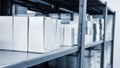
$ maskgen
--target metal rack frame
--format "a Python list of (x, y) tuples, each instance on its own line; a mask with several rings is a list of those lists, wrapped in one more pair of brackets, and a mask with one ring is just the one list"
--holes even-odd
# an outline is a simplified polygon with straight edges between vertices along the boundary
[[(103, 2), (100, 0), (63, 0), (65, 1), (61, 0), (55, 0), (57, 1), (53, 0), (11, 0), (16, 4), (18, 4), (23, 6), (28, 7), (28, 9), (43, 13), (43, 14), (54, 13), (69, 13), (71, 14), (75, 12), (79, 13), (79, 19), (78, 36), (78, 48), (77, 46), (70, 49), (65, 49), (68, 51), (62, 52), (58, 52), (58, 54), (53, 55), (51, 56), (50, 54), (50, 57), (58, 55), (59, 53), (62, 54), (62, 56), (77, 52), (78, 60), (78, 68), (84, 68), (85, 64), (85, 57), (84, 59), (85, 55), (85, 50), (88, 49), (88, 50), (99, 44), (103, 44), (101, 46), (102, 51), (101, 52), (101, 68), (104, 68), (104, 64), (105, 60), (104, 62), (105, 55), (104, 51), (105, 53), (104, 49), (105, 51), (106, 42), (112, 42), (111, 51), (111, 68), (113, 68), (113, 54), (114, 44), (114, 40), (115, 24), (115, 12), (114, 12), (110, 9), (108, 8), (107, 3), (108, 2)], [(103, 14), (105, 22), (103, 23), (105, 23), (104, 28), (105, 26), (104, 33), (105, 33), (104, 40), (103, 40), (99, 42), (95, 42), (91, 44), (88, 44), (92, 46), (86, 47), (85, 46), (85, 30), (86, 22), (85, 24), (86, 13), (98, 15), (96, 14)], [(112, 34), (113, 32), (112, 37), (114, 37), (110, 40), (107, 40), (106, 37), (106, 29), (107, 15), (110, 14), (114, 15), (113, 25)], [(73, 1), (74, 3), (74, 5), (72, 6), (70, 6)], [(59, 8), (63, 8), (68, 10), (66, 11), (67, 10), (62, 10)], [(63, 5), (61, 4), (57, 4), (60, 3), (58, 2), (63, 3)], [(42, 7), (40, 8), (37, 7)], [(47, 59), (46, 61), (48, 61)], [(63, 54), (64, 53), (66, 54)]]
[[(91, 49), (96, 46), (100, 44), (101, 44), (101, 63), (100, 68), (104, 68), (105, 58), (105, 50), (106, 42), (112, 42), (111, 53), (111, 68), (113, 68), (113, 55), (114, 41), (114, 37), (115, 23), (115, 12), (114, 12), (108, 8), (107, 3), (108, 2), (101, 2), (100, 0), (96, 0), (100, 2), (100, 4), (96, 6), (102, 7), (102, 10), (100, 11), (96, 10), (94, 10), (99, 12), (97, 13), (93, 13), (86, 8), (89, 8), (89, 6), (86, 7), (86, 5), (89, 5), (87, 3), (92, 0), (81, 0), (79, 1), (83, 3), (80, 3), (79, 9), (81, 9), (81, 11), (79, 10), (80, 11), (79, 16), (83, 18), (80, 18), (79, 24), (80, 22), (79, 27), (79, 35), (78, 33), (79, 37), (78, 36), (79, 40), (78, 38), (78, 44), (80, 47), (80, 52), (81, 50), (80, 55), (81, 55), (80, 60), (81, 61), (80, 66), (79, 68), (84, 68), (85, 64), (85, 59), (84, 61), (85, 57), (85, 49), (88, 49), (90, 54)], [(104, 37), (103, 42), (99, 41), (101, 42), (95, 42), (92, 44), (87, 44), (90, 45), (90, 46), (86, 48), (85, 45), (85, 24), (86, 26), (85, 22), (85, 18), (86, 12), (90, 13), (91, 14), (97, 14), (95, 15), (99, 14), (98, 15), (103, 13), (104, 21), (105, 19), (104, 24), (104, 29), (105, 27), (104, 32)], [(113, 24), (112, 28), (113, 26), (112, 33), (113, 33), (112, 36), (113, 38), (109, 40), (107, 39), (106, 38), (106, 28), (107, 24), (106, 26), (107, 20), (107, 16), (108, 14), (112, 14), (114, 17)], [(94, 7), (96, 7), (95, 4)]]

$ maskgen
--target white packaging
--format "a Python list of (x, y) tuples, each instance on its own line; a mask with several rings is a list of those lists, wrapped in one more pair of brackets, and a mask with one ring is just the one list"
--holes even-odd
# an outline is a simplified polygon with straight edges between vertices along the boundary
[(97, 30), (96, 41), (100, 41), (100, 34), (99, 23), (96, 23), (97, 27)]
[(96, 29), (95, 27), (96, 33), (96, 40), (94, 41), (100, 41), (100, 31), (99, 20), (100, 22), (99, 18), (95, 18), (94, 20), (93, 18), (93, 23), (96, 24)]
[(57, 49), (56, 46), (55, 40), (56, 32), (56, 19), (53, 19), (49, 17), (46, 17), (45, 20), (45, 31), (44, 29), (45, 33), (45, 37), (44, 35), (45, 38), (44, 43), (45, 41), (44, 45), (45, 49), (49, 50), (53, 50)]
[(0, 16), (0, 49), (11, 50), (12, 50), (12, 16)]
[(64, 44), (64, 30), (65, 26), (62, 24), (61, 23), (60, 32), (60, 46), (63, 46)]
[(99, 26), (100, 24), (100, 40), (103, 40), (104, 30), (104, 19), (100, 19)]
[(56, 40), (56, 49), (59, 49), (61, 44), (60, 41), (60, 37), (61, 33), (60, 35), (61, 25), (61, 20), (57, 20), (56, 29), (56, 37), (55, 42)]
[(78, 41), (78, 24), (75, 23), (75, 21), (70, 21), (71, 28), (72, 26), (74, 29), (74, 40), (73, 38), (74, 42), (75, 43), (72, 43), (76, 45)]
[(64, 45), (69, 46), (73, 46), (74, 40), (73, 41), (74, 37), (74, 27), (73, 29), (70, 25), (66, 25), (64, 29)]
[(16, 16), (15, 15), (14, 19), (13, 23), (14, 21), (13, 30), (13, 50), (22, 51), (27, 51), (27, 47), (28, 37), (28, 17), (20, 17)]
[[(29, 44), (28, 49), (29, 47), (28, 51), (31, 52), (38, 52), (42, 53), (49, 52), (51, 48), (50, 49), (46, 48), (44, 48), (48, 46), (49, 48), (49, 44), (45, 45), (45, 37), (44, 39), (45, 35), (45, 17), (41, 17), (43, 16), (39, 17), (29, 17)], [(47, 51), (47, 49), (48, 49), (48, 50)]]
[(89, 37), (90, 36), (86, 34), (85, 37), (85, 46), (87, 43), (88, 45), (90, 41)]

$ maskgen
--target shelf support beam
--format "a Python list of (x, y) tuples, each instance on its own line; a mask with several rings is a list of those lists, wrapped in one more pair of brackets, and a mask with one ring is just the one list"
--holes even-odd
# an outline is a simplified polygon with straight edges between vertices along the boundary
[(77, 68), (86, 68), (84, 67), (85, 65), (85, 31), (86, 33), (85, 28), (86, 22), (85, 24), (86, 15), (86, 11), (87, 7), (86, 9), (87, 5), (87, 0), (79, 0), (79, 21), (78, 34), (78, 40), (79, 52), (79, 56), (78, 54), (79, 58), (79, 65), (78, 63), (79, 67)]
[(100, 64), (101, 67), (99, 68), (105, 68), (105, 54), (106, 42), (107, 41), (106, 38), (106, 29), (107, 25), (106, 27), (107, 23), (107, 19), (108, 11), (107, 3), (106, 1), (105, 6), (103, 11), (104, 23), (104, 35), (103, 44), (101, 46), (101, 66)]
[(112, 28), (113, 26), (112, 31), (112, 40), (111, 53), (111, 60), (110, 58), (111, 62), (110, 60), (111, 68), (113, 68), (113, 62), (114, 50), (114, 43), (115, 31), (115, 22), (116, 16), (116, 12), (114, 12), (113, 17), (113, 24)]

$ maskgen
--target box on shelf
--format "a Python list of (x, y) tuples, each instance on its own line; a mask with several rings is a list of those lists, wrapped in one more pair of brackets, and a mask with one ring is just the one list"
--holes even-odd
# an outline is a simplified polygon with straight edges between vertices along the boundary
[(75, 45), (74, 44), (74, 28), (73, 27), (69, 25), (65, 25), (64, 30), (64, 45), (71, 46)]
[(56, 48), (56, 42), (55, 40), (56, 36), (55, 38), (56, 34), (56, 26), (57, 22), (56, 24), (57, 20), (55, 19), (50, 18), (52, 17), (46, 17), (45, 20), (45, 28), (44, 32), (45, 30), (44, 36), (45, 34), (44, 39), (45, 37), (44, 41), (44, 45), (45, 49), (50, 50), (54, 50), (59, 48)]
[(32, 52), (41, 52), (42, 53), (51, 51), (59, 48), (59, 44), (58, 46), (59, 42), (59, 40), (55, 40), (58, 38), (56, 37), (57, 33), (56, 30), (57, 26), (56, 28), (57, 22), (57, 20), (55, 19), (53, 19), (49, 17), (40, 16), (42, 17), (30, 17), (29, 20), (29, 51)]
[(11, 50), (12, 50), (12, 16), (0, 16), (0, 49)]
[(65, 25), (61, 24), (60, 29), (60, 44), (61, 46), (64, 45), (64, 31)]
[(100, 61), (101, 63), (100, 58), (100, 50), (92, 50), (91, 52), (90, 65), (91, 63), (90, 68), (100, 68)]
[(93, 42), (93, 20), (92, 22), (93, 17), (92, 16), (87, 14), (86, 17), (86, 31), (85, 40), (85, 44), (89, 44)]
[(55, 40), (56, 44), (56, 48), (59, 49), (61, 45), (60, 39), (61, 33), (60, 34), (61, 30), (60, 32), (61, 28), (61, 20), (57, 19), (56, 30), (56, 34), (55, 38), (56, 36)]
[[(29, 17), (29, 42), (28, 51), (31, 52), (44, 52), (42, 53), (47, 52), (49, 51), (47, 50), (45, 50), (47, 49), (43, 47), (45, 46), (44, 43), (44, 35), (45, 31), (44, 33), (45, 27), (45, 17), (41, 17), (43, 16), (39, 17)], [(48, 46), (48, 45), (47, 44), (47, 46)]]
[(91, 40), (93, 40), (93, 36), (91, 35), (85, 35), (85, 46), (86, 44), (90, 44), (94, 41)]
[(13, 50), (22, 51), (27, 51), (28, 47), (27, 49), (28, 45), (27, 42), (28, 44), (28, 17), (19, 17), (21, 16), (17, 17), (19, 16), (14, 16), (14, 18), (13, 23), (14, 21), (13, 28)]
[(99, 23), (100, 27), (100, 40), (103, 40), (104, 32), (104, 19), (101, 18)]
[(77, 44), (78, 34), (78, 24), (74, 21), (70, 21), (70, 25), (73, 29), (74, 27), (74, 40), (73, 38), (74, 43), (72, 43), (76, 45)]
[(99, 22), (99, 18), (94, 18), (93, 21), (93, 41), (100, 41), (100, 35)]

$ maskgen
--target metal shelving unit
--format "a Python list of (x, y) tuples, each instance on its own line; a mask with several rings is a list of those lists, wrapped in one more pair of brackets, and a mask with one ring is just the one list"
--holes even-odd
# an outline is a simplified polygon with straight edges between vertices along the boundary
[[(0, 50), (0, 57), (1, 61), (3, 60), (4, 62), (0, 62), (0, 67), (7, 67), (12, 68), (16, 66), (19, 67), (27, 67), (38, 64), (51, 60), (56, 59), (54, 58), (59, 58), (59, 57), (74, 53), (78, 53), (74, 55), (77, 56), (78, 62), (77, 68), (85, 68), (86, 61), (85, 63), (86, 50), (87, 52), (88, 50), (90, 54), (90, 52), (94, 47), (98, 46), (102, 47), (100, 48), (101, 52), (101, 62), (100, 68), (106, 68), (104, 67), (105, 57), (105, 47), (107, 42), (111, 42), (112, 43), (111, 48), (111, 58), (110, 62), (111, 68), (113, 68), (113, 55), (114, 41), (114, 37), (115, 19), (115, 12), (114, 12), (109, 8), (108, 8), (106, 0), (105, 2), (101, 0), (12, 0), (13, 2), (13, 3), (21, 5), (28, 8), (30, 10), (31, 10), (35, 11), (40, 12), (47, 15), (50, 13), (59, 13), (57, 14), (64, 13), (68, 13), (72, 14), (75, 13), (79, 13), (79, 19), (78, 36), (78, 46), (68, 47), (63, 47), (58, 50), (54, 51), (44, 54), (28, 53), (24, 52), (20, 52), (8, 51)], [(104, 33), (104, 39), (100, 41), (91, 43), (92, 44), (85, 45), (85, 30), (86, 22), (85, 24), (86, 13), (88, 13), (92, 15), (103, 15), (103, 17), (105, 21), (104, 24), (105, 22), (104, 28), (105, 26)], [(113, 15), (113, 22), (112, 39), (107, 39), (106, 36), (106, 30), (107, 16), (108, 14)], [(18, 60), (15, 59), (17, 58)], [(10, 58), (7, 58), (8, 57)]]
[[(113, 45), (114, 41), (114, 38), (113, 40), (114, 36), (114, 30), (115, 24), (114, 26), (115, 22), (115, 12), (110, 9), (107, 5), (107, 4), (106, 0), (105, 2), (101, 0), (86, 0), (82, 1), (79, 1), (83, 3), (80, 3), (80, 9), (82, 9), (82, 11), (80, 11), (80, 17), (84, 17), (81, 19), (80, 18), (80, 23), (82, 23), (78, 25), (81, 25), (80, 29), (82, 30), (80, 31), (79, 32), (80, 36), (79, 37), (78, 44), (80, 47), (80, 51), (81, 49), (80, 53), (81, 57), (79, 58), (81, 59), (80, 68), (86, 68), (86, 61), (85, 63), (86, 58), (85, 57), (87, 52), (88, 52), (88, 56), (91, 56), (91, 50), (96, 50), (94, 49), (97, 45), (99, 48), (98, 50), (101, 50), (101, 58), (100, 67), (98, 68), (106, 68), (105, 65), (106, 59), (105, 61), (106, 57), (106, 52), (105, 54), (106, 47), (106, 43), (111, 42), (112, 42), (112, 45), (110, 45), (111, 49), (111, 57), (110, 62), (111, 60), (110, 67), (113, 68), (113, 51), (114, 43)], [(88, 13), (92, 15), (103, 15), (104, 21), (105, 19), (104, 24), (104, 39), (102, 41), (96, 42), (90, 43), (92, 44), (85, 45), (85, 25), (86, 27), (85, 20), (85, 14)], [(112, 39), (108, 39), (106, 38), (107, 34), (106, 35), (107, 22), (108, 18), (107, 20), (108, 15), (113, 15), (114, 18), (112, 19), (114, 19), (112, 23), (113, 23), (112, 34)], [(81, 32), (83, 33), (80, 33)]]

